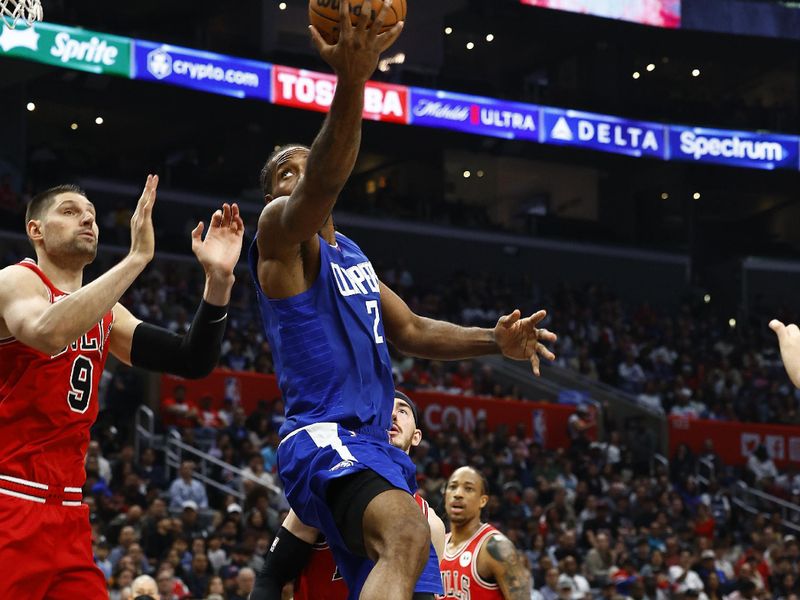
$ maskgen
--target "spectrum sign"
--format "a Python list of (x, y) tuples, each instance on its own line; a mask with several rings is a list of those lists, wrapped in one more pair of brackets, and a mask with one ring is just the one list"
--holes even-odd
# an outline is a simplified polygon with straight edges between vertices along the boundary
[[(272, 100), (274, 104), (322, 112), (327, 112), (332, 104), (337, 78), (333, 75), (275, 65), (273, 67)], [(405, 86), (390, 85), (371, 81), (366, 84), (364, 106), (364, 118), (374, 120), (404, 124), (408, 123), (409, 88)]]
[(772, 134), (767, 134), (675, 126), (670, 126), (670, 151), (667, 159), (771, 170), (776, 169), (800, 169), (800, 142), (797, 137)]
[(541, 109), (534, 105), (496, 100), (490, 98), (417, 88), (411, 88), (411, 101), (410, 124), (451, 129), (468, 133), (511, 139), (523, 139), (536, 142), (540, 141), (539, 126), (541, 115)]
[(584, 14), (633, 22), (641, 24), (669, 28), (678, 28), (681, 24), (681, 0), (520, 0), (522, 4)]

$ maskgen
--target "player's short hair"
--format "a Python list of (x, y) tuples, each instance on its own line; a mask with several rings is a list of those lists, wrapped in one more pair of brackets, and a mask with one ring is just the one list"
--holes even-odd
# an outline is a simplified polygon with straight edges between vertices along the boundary
[(60, 194), (69, 193), (75, 193), (86, 197), (85, 191), (77, 185), (71, 184), (63, 184), (48, 189), (35, 196), (27, 205), (25, 219), (26, 224), (32, 220), (39, 219), (50, 207), (52, 203)]
[(482, 490), (481, 493), (483, 495), (489, 495), (489, 484), (488, 480), (479, 468), (472, 465), (465, 465), (459, 468), (466, 468), (472, 470), (479, 478), (481, 482), (481, 486)]
[(308, 146), (298, 143), (292, 143), (277, 147), (268, 157), (261, 171), (259, 180), (262, 191), (265, 196), (272, 194), (272, 181), (275, 170), (275, 159), (280, 155), (293, 148), (300, 148), (309, 150)]

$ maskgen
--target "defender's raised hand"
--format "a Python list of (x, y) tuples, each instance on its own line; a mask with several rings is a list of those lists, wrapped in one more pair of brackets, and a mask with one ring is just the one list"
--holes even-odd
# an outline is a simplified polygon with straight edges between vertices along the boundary
[(139, 200), (135, 211), (131, 219), (131, 243), (130, 256), (149, 262), (154, 256), (155, 239), (152, 218), (152, 211), (156, 198), (159, 179), (157, 175), (148, 175), (145, 187)]
[(206, 225), (201, 221), (192, 233), (192, 250), (205, 270), (207, 277), (214, 278), (224, 281), (232, 278), (234, 270), (240, 256), (243, 242), (244, 230), (244, 224), (239, 212), (239, 208), (237, 204), (230, 205), (225, 202), (221, 210), (217, 210), (212, 216), (209, 229), (203, 239), (203, 233)]
[(504, 356), (516, 360), (529, 360), (533, 371), (535, 375), (540, 376), (540, 357), (549, 360), (555, 360), (555, 355), (543, 344), (557, 341), (557, 335), (545, 329), (540, 329), (536, 327), (547, 315), (546, 310), (540, 310), (529, 317), (522, 319), (520, 310), (515, 310), (510, 314), (500, 318), (494, 330), (495, 341)]
[(389, 48), (399, 36), (405, 24), (401, 20), (387, 32), (379, 33), (384, 24), (387, 13), (392, 4), (392, 0), (385, 0), (374, 21), (370, 26), (370, 17), (372, 13), (372, 4), (370, 0), (363, 0), (357, 25), (353, 26), (350, 15), (350, 0), (340, 0), (340, 17), (339, 38), (336, 44), (327, 44), (315, 26), (310, 26), (312, 41), (322, 57), (334, 70), (341, 80), (348, 83), (363, 84), (371, 77), (377, 67), (380, 54)]

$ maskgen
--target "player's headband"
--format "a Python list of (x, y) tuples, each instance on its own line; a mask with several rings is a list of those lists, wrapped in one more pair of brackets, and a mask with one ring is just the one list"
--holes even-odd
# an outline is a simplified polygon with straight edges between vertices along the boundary
[(415, 403), (405, 394), (399, 390), (395, 390), (394, 399), (403, 401), (410, 407), (413, 414), (415, 423), (415, 427), (419, 428), (419, 418), (418, 409)]

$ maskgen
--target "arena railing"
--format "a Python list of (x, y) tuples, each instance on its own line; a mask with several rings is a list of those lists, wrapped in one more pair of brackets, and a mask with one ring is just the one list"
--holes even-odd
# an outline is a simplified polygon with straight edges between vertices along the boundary
[(777, 512), (781, 515), (782, 524), (785, 528), (790, 529), (796, 533), (800, 533), (800, 506), (792, 503), (749, 486), (742, 481), (738, 481), (731, 489), (731, 501), (738, 508), (752, 515), (764, 513), (773, 514)]
[(219, 459), (206, 452), (183, 442), (179, 432), (173, 429), (166, 436), (155, 434), (155, 413), (148, 406), (142, 405), (137, 408), (135, 419), (135, 449), (138, 456), (142, 447), (151, 447), (165, 453), (165, 477), (168, 481), (177, 476), (181, 463), (186, 460), (192, 460), (197, 465), (193, 478), (223, 493), (233, 495), (240, 503), (245, 501), (245, 493), (241, 487), (231, 487), (213, 478), (210, 474), (214, 466), (232, 473), (238, 482), (250, 481), (255, 484), (265, 487), (273, 494), (282, 494), (282, 490), (274, 485), (265, 485), (256, 478), (237, 467)]
[(495, 376), (502, 383), (516, 385), (530, 397), (543, 398), (553, 401), (558, 401), (559, 393), (576, 391), (586, 396), (592, 403), (608, 406), (614, 419), (623, 427), (637, 420), (643, 420), (646, 427), (656, 434), (656, 450), (665, 453), (668, 449), (668, 440), (667, 423), (664, 413), (639, 402), (636, 397), (621, 390), (587, 378), (572, 370), (558, 365), (548, 364), (542, 365), (542, 378), (531, 377), (528, 363), (511, 361), (499, 356), (490, 356), (477, 359), (481, 364), (490, 365)]

